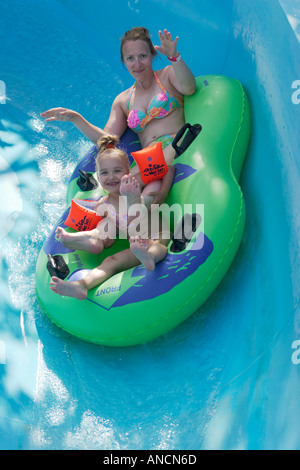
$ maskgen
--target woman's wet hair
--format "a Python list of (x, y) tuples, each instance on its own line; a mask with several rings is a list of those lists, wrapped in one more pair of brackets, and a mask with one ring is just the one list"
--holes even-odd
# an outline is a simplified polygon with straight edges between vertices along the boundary
[(124, 64), (123, 49), (123, 47), (126, 42), (131, 41), (141, 40), (146, 42), (148, 44), (150, 51), (153, 56), (157, 56), (157, 52), (152, 42), (150, 34), (148, 29), (144, 27), (135, 27), (130, 30), (126, 32), (125, 33), (121, 39), (121, 59)]

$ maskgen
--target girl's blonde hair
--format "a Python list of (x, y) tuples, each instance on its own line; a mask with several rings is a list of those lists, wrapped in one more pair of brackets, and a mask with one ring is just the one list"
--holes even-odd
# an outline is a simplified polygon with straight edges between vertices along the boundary
[(103, 156), (119, 156), (122, 160), (125, 166), (128, 167), (128, 173), (129, 171), (129, 162), (128, 157), (126, 152), (116, 146), (119, 142), (119, 138), (114, 135), (106, 135), (97, 140), (98, 151), (96, 159), (96, 166), (97, 174), (99, 171), (100, 161)]

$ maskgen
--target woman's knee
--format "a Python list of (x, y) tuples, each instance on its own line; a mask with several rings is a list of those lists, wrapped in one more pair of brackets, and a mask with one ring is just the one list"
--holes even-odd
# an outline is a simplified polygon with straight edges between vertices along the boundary
[(142, 194), (143, 196), (147, 196), (150, 194), (148, 193), (157, 192), (161, 189), (162, 182), (161, 180), (157, 180), (152, 182), (151, 182), (148, 184), (146, 186), (143, 190)]

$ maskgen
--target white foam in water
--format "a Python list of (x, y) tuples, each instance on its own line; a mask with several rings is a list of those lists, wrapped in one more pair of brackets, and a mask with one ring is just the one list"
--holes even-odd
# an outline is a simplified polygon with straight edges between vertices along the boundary
[(22, 199), (19, 187), (19, 181), (16, 173), (12, 169), (0, 152), (0, 189), (1, 187), (0, 196), (0, 239), (5, 237), (12, 229), (18, 216), (21, 212), (23, 207)]

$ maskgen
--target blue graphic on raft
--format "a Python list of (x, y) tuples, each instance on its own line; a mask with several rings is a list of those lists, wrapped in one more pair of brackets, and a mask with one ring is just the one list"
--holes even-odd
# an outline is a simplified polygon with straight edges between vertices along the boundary
[[(151, 272), (147, 271), (144, 267), (138, 266), (133, 270), (131, 278), (138, 277), (137, 283), (131, 287), (118, 298), (112, 307), (118, 307), (126, 305), (130, 303), (138, 302), (150, 299), (166, 293), (193, 274), (207, 259), (213, 251), (213, 243), (206, 235), (200, 232), (193, 246), (189, 251), (176, 254), (168, 254), (164, 261), (156, 265), (155, 270)], [(155, 285), (155, 289), (151, 288)], [(139, 278), (145, 276), (141, 279)]]
[(180, 163), (177, 163), (173, 165), (176, 169), (176, 172), (175, 177), (173, 183), (174, 184), (187, 178), (197, 171), (197, 170), (192, 167), (189, 165), (184, 164)]

